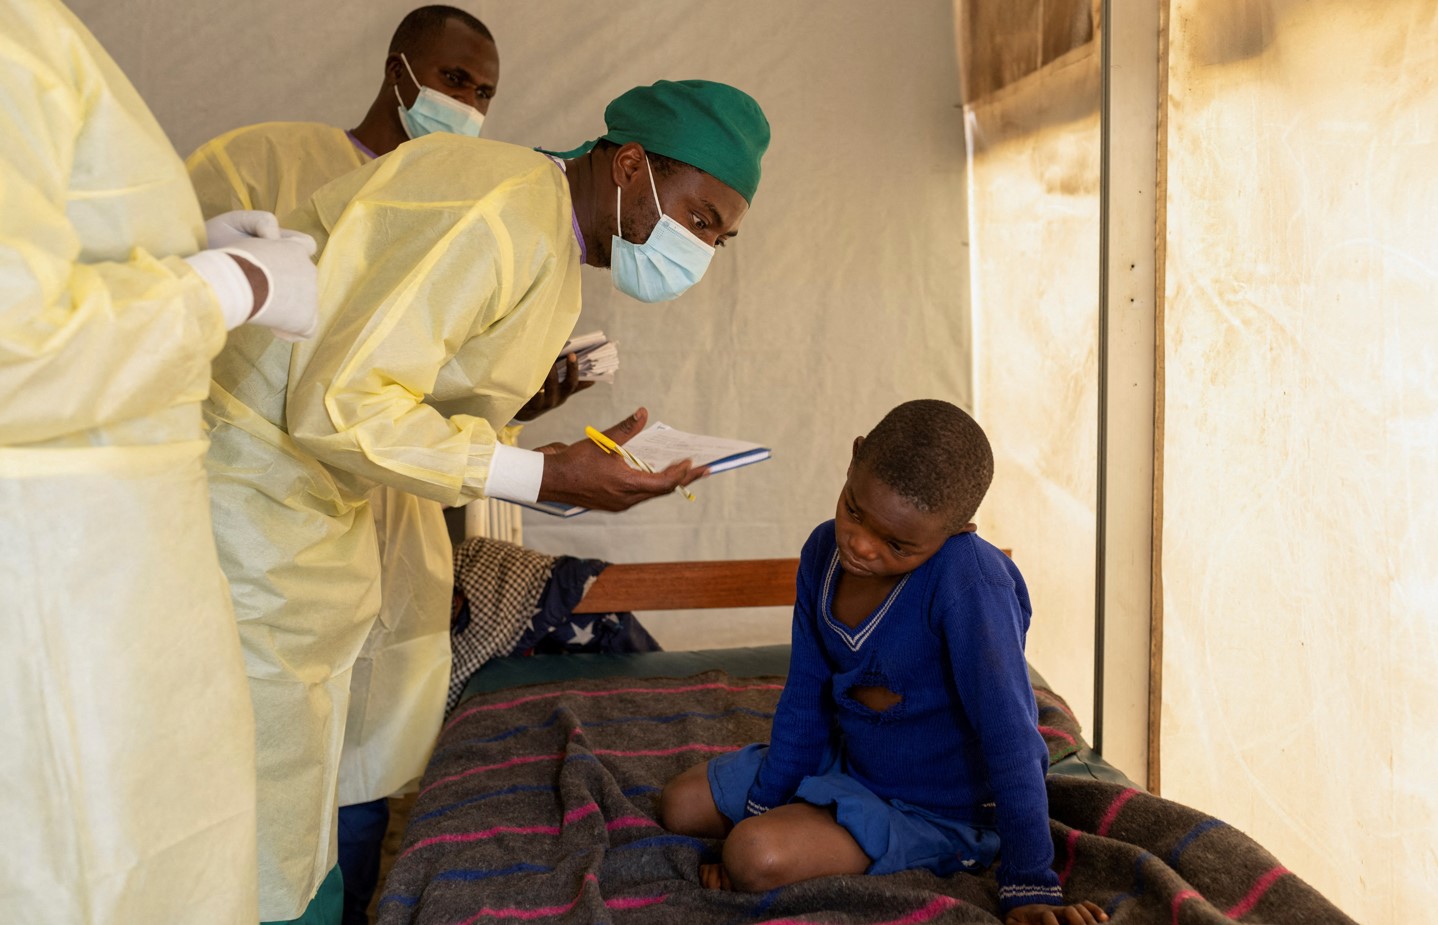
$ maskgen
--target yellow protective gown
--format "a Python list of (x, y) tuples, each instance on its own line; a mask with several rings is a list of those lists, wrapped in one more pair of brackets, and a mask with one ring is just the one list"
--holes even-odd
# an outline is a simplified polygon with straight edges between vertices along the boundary
[(320, 330), (313, 340), (293, 345), (270, 338), (235, 337), (217, 360), (207, 415), (213, 426), (210, 468), (221, 560), (232, 583), (259, 729), (261, 917), (282, 920), (299, 915), (334, 862), (336, 781), (353, 667), (378, 612), (376, 538), (366, 496), (380, 483), (448, 505), (481, 497), (497, 431), (538, 390), (579, 314), (579, 262), (567, 185), (553, 161), (529, 149), (452, 135), (431, 135), (413, 142), (323, 187), (282, 224), (314, 235), (319, 243)]
[(371, 160), (353, 143), (342, 129), (319, 123), (297, 122), (269, 122), (238, 128), (206, 142), (185, 160), (202, 211), (207, 218), (233, 209), (257, 209), (283, 216), (304, 202), (320, 187)]
[(213, 291), (179, 258), (202, 247), (204, 226), (180, 161), (134, 88), (81, 23), (53, 0), (0, 0), (0, 704), (0, 782), (0, 919), (20, 923), (255, 923), (254, 723), (225, 584), (217, 562), (209, 517), (200, 404), (208, 387), (210, 362), (226, 336)]
[[(378, 617), (354, 665), (339, 775), (339, 805), (367, 802), (399, 792), (421, 775), (442, 720), (450, 666), (449, 624), (453, 584), (452, 552), (441, 504), (381, 485), (370, 496), (380, 550), (380, 608)], [(270, 122), (236, 129), (200, 146), (185, 162), (206, 218), (235, 209), (258, 209), (286, 216), (322, 186), (371, 160), (341, 129), (320, 123)]]

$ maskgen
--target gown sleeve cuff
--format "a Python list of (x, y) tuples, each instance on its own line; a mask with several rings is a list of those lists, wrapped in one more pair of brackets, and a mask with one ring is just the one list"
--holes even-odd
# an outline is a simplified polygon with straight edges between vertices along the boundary
[(193, 271), (208, 283), (215, 295), (220, 307), (227, 330), (232, 330), (245, 322), (251, 317), (253, 306), (253, 291), (243, 270), (227, 251), (220, 250), (204, 250), (183, 259)]
[(515, 501), (533, 502), (537, 501), (543, 475), (544, 455), (538, 452), (495, 443), (484, 491), (486, 497)]

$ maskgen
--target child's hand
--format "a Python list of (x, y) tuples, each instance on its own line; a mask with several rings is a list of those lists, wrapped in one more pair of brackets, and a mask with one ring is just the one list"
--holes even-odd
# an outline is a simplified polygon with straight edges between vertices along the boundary
[(1062, 906), (1056, 906), (1044, 904), (1032, 904), (1018, 907), (1010, 911), (1005, 920), (1005, 925), (1093, 925), (1108, 921), (1108, 915), (1096, 904), (1089, 900)]
[(701, 864), (699, 869), (701, 884), (705, 889), (718, 890), (732, 890), (732, 885), (728, 875), (722, 864), (716, 863), (712, 864)]

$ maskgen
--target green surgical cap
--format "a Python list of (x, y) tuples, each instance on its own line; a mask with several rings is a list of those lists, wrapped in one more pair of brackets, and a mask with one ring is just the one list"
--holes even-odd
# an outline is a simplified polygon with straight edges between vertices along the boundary
[[(606, 132), (602, 138), (620, 145), (636, 141), (650, 152), (669, 157), (701, 169), (739, 192), (751, 204), (761, 176), (760, 161), (770, 141), (770, 126), (758, 103), (744, 92), (726, 84), (701, 80), (659, 81), (651, 86), (633, 88), (611, 102), (605, 110)], [(584, 154), (597, 143), (592, 141), (557, 156), (571, 158)]]

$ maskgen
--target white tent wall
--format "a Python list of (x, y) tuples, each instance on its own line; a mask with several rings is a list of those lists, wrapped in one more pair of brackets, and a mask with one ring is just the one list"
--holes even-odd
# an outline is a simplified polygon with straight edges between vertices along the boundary
[[(602, 329), (620, 344), (621, 367), (616, 385), (596, 387), (525, 430), (522, 446), (580, 438), (584, 424), (607, 425), (645, 404), (653, 417), (676, 427), (763, 442), (774, 449), (774, 460), (697, 484), (697, 502), (661, 498), (618, 517), (592, 513), (567, 521), (525, 514), (525, 544), (546, 551), (625, 561), (794, 556), (815, 524), (832, 516), (853, 440), (900, 400), (937, 396), (971, 408), (963, 127), (949, 0), (916, 0), (882, 10), (863, 0), (800, 4), (745, 0), (721, 4), (644, 0), (620, 4), (491, 1), (462, 3), (495, 31), (503, 75), (484, 135), (523, 144), (565, 149), (602, 133), (604, 104), (629, 87), (662, 78), (706, 78), (734, 83), (760, 100), (774, 128), (762, 184), (737, 240), (717, 254), (705, 280), (675, 303), (645, 307), (613, 292), (607, 272), (586, 269), (580, 332)], [(183, 153), (232, 126), (267, 120), (317, 120), (348, 127), (357, 123), (380, 85), (385, 48), (395, 24), (417, 1), (215, 4), (157, 0), (140, 3), (76, 0), (71, 4), (128, 73)], [(667, 648), (690, 648), (788, 641), (788, 613), (777, 609), (756, 613), (651, 616), (645, 621)]]
[[(1099, 235), (1099, 42), (1091, 40), (996, 91), (971, 100), (965, 111), (970, 155), (969, 224), (974, 328), (976, 415), (988, 431), (997, 457), (994, 483), (977, 519), (983, 534), (1012, 550), (1028, 585), (1035, 611), (1028, 641), (1029, 659), (1065, 696), (1085, 729), (1092, 729), (1094, 713), (1094, 617), (1097, 442), (1097, 379)], [(957, 0), (961, 48), (981, 55), (983, 46), (1013, 47), (1023, 43), (1009, 33), (1000, 39), (967, 31), (984, 10), (1003, 9), (1004, 3), (975, 4)], [(1033, 41), (1034, 26), (1020, 20), (1014, 31)], [(1143, 767), (1124, 768), (1141, 780)]]
[[(1327, 0), (1170, 0), (1165, 84), (1149, 90), (1162, 110), (1166, 228), (1154, 246), (1164, 259), (1164, 309), (1160, 317), (1162, 678), (1160, 765), (1163, 794), (1238, 825), (1360, 921), (1393, 922), (1418, 919), (1438, 878), (1438, 748), (1424, 707), (1438, 699), (1438, 384), (1438, 235), (1432, 217), (1438, 214), (1438, 2), (1426, 0), (1360, 5)], [(1036, 592), (1032, 658), (1072, 693), (1092, 656), (1091, 634), (1095, 375), (1099, 134), (1096, 47), (1047, 58), (1046, 20), (1073, 10), (1061, 0), (1015, 4), (956, 0), (962, 63), (969, 78), (970, 212), (977, 410), (994, 425), (1000, 470), (982, 527), (1017, 549)], [(1067, 547), (1046, 528), (1067, 526)]]
[[(1028, 584), (1035, 610), (1028, 651), (1033, 664), (1066, 695), (1086, 729), (1093, 723), (1093, 637), (1095, 525), (1098, 220), (1098, 170), (1097, 55), (1085, 53), (1068, 67), (1035, 74), (1007, 98), (969, 110), (974, 139), (971, 189), (971, 237), (977, 417), (989, 432), (997, 455), (995, 481), (977, 520), (984, 535), (1012, 550)], [(1077, 117), (1053, 111), (1087, 90), (1088, 112)]]
[(1438, 8), (1433, 0), (1352, 3), (1339, 0), (1178, 0), (1170, 6), (1164, 446), (1162, 776), (1164, 795), (1208, 811), (1246, 831), (1358, 921), (1388, 923), (1427, 918), (1438, 879), (1438, 744), (1431, 707), (1438, 699), (1438, 284)]

